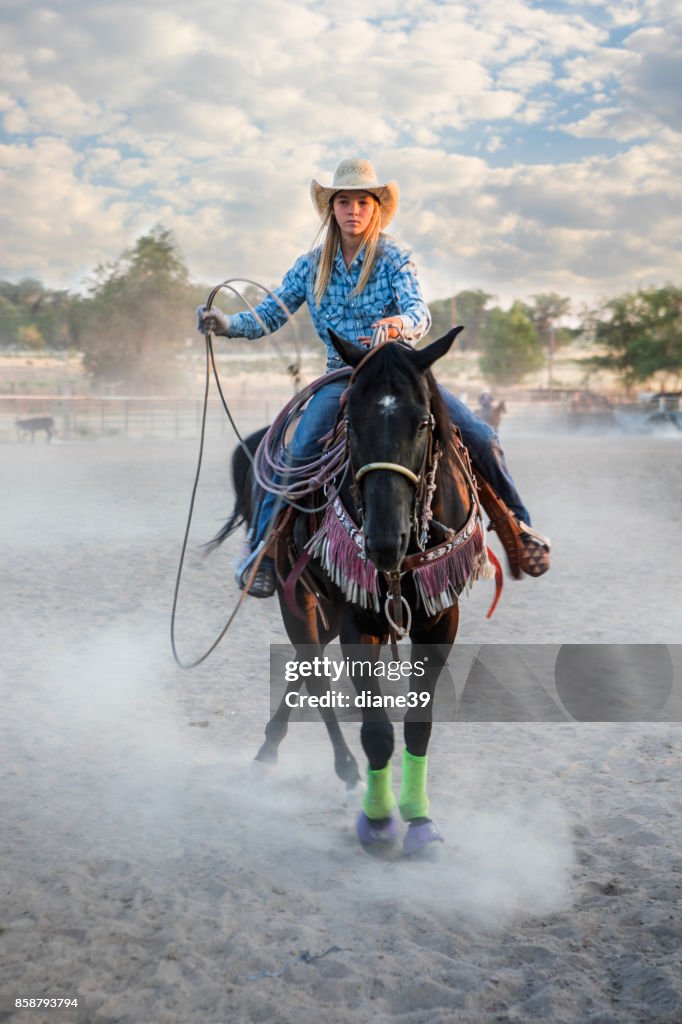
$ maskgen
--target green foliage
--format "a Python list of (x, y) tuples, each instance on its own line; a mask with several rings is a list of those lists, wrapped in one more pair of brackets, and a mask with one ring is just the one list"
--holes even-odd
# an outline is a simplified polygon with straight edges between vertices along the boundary
[(527, 374), (543, 366), (543, 357), (538, 333), (526, 315), (521, 303), (516, 301), (508, 312), (497, 308), (491, 311), (490, 318), (481, 338), (481, 347), (480, 368), (486, 380), (493, 384), (506, 385), (517, 383)]
[(664, 287), (647, 289), (625, 294), (606, 303), (590, 317), (586, 326), (591, 328), (596, 343), (604, 348), (604, 354), (593, 357), (592, 366), (614, 370), (628, 388), (660, 373), (664, 385), (669, 379), (678, 380), (682, 372), (682, 289), (669, 285)]
[(546, 355), (547, 371), (547, 383), (549, 387), (553, 386), (553, 375), (554, 353), (566, 336), (557, 330), (557, 322), (570, 311), (571, 300), (553, 292), (534, 295), (532, 304), (521, 304), (524, 312), (536, 330), (539, 338), (540, 344)]
[(461, 336), (461, 342), (459, 346), (462, 350), (479, 350), (481, 342), (481, 335), (489, 323), (491, 312), (487, 307), (494, 297), (480, 290), (464, 290), (447, 299), (435, 301), (429, 304), (432, 321), (431, 333), (435, 339), (441, 336), (457, 324), (464, 324), (465, 330)]
[(185, 339), (194, 335), (194, 309), (187, 270), (170, 232), (157, 226), (147, 235), (142, 237), (113, 264), (97, 268), (88, 300), (82, 302), (78, 308), (76, 332), (83, 352), (83, 366), (96, 380), (123, 383), (130, 389), (143, 390), (172, 387), (178, 379), (179, 368), (176, 356), (185, 348)]
[[(175, 386), (183, 361), (177, 357), (190, 345), (201, 345), (194, 318), (195, 306), (205, 302), (211, 288), (190, 282), (183, 259), (170, 232), (158, 225), (110, 264), (96, 268), (88, 297), (48, 290), (31, 277), (16, 283), (0, 281), (0, 348), (19, 347), (33, 351), (58, 349), (83, 351), (84, 368), (98, 381), (114, 382), (132, 390), (146, 391)], [(570, 300), (553, 292), (534, 295), (532, 303), (515, 302), (508, 312), (488, 306), (494, 297), (481, 290), (463, 290), (451, 297), (430, 303), (433, 338), (442, 335), (455, 323), (465, 324), (460, 348), (481, 352), (480, 369), (491, 384), (512, 384), (541, 367), (546, 354), (550, 382), (553, 350), (573, 340), (577, 330), (558, 325), (570, 309)], [(626, 294), (605, 302), (579, 329), (590, 332), (601, 352), (590, 361), (592, 366), (617, 372), (627, 387), (659, 375), (661, 389), (682, 377), (682, 288), (669, 285)], [(320, 353), (320, 345), (305, 304), (294, 316), (303, 346)], [(217, 304), (230, 314), (246, 307), (226, 290), (218, 295)], [(293, 346), (283, 337), (268, 342), (279, 360), (289, 360)], [(244, 285), (244, 296), (253, 306), (263, 299), (263, 291)], [(229, 342), (234, 351), (251, 349), (252, 342), (236, 340)]]
[(18, 341), (21, 346), (32, 351), (39, 351), (45, 347), (45, 342), (42, 334), (35, 324), (30, 324), (18, 327)]
[[(32, 279), (25, 279), (16, 284), (4, 281), (0, 282), (0, 348), (22, 347), (35, 350), (44, 347), (52, 349), (66, 349), (74, 345), (70, 321), (70, 307), (73, 300), (65, 291), (47, 291), (41, 283)], [(42, 342), (38, 341), (38, 334)]]
[(571, 300), (552, 292), (532, 296), (533, 304), (521, 304), (526, 315), (535, 328), (543, 345), (547, 348), (551, 345), (556, 348), (561, 336), (560, 332), (556, 330), (557, 322), (570, 312)]

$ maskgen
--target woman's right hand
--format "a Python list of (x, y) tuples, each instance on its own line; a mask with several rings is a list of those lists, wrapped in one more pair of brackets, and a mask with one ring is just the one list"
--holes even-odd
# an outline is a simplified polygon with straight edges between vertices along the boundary
[(216, 307), (212, 307), (207, 309), (206, 305), (201, 305), (196, 308), (197, 324), (197, 330), (203, 334), (213, 333), (220, 336), (226, 336), (230, 326), (231, 318)]

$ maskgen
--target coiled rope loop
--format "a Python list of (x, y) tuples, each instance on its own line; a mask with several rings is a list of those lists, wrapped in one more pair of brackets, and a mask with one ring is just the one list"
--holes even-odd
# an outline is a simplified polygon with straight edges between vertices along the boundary
[[(338, 438), (318, 459), (311, 460), (301, 467), (293, 467), (286, 453), (285, 440), (287, 430), (316, 389), (316, 382), (306, 387), (289, 402), (275, 420), (266, 437), (256, 460), (246, 444), (233, 417), (222, 387), (215, 358), (212, 331), (205, 334), (206, 350), (205, 382), (198, 457), (174, 589), (170, 628), (171, 647), (176, 663), (185, 670), (195, 668), (208, 658), (224, 637), (238, 613), (246, 594), (242, 593), (227, 621), (216, 638), (201, 656), (191, 661), (182, 660), (176, 646), (175, 626), (179, 592), (203, 458), (211, 369), (223, 408), (241, 447), (252, 465), (255, 478), (261, 487), (274, 492), (278, 497), (264, 539), (267, 543), (284, 500), (299, 510), (307, 512), (322, 512), (333, 499), (333, 494), (325, 504), (316, 509), (296, 504), (297, 500), (330, 483), (336, 477), (340, 477), (336, 490), (340, 489), (349, 465), (345, 452), (345, 443)], [(281, 358), (285, 358), (271, 331), (253, 307), (234, 285), (238, 282), (252, 285), (267, 293), (282, 309), (294, 332), (295, 362), (287, 367), (297, 386), (300, 379), (301, 349), (299, 333), (287, 307), (275, 293), (257, 282), (243, 278), (231, 278), (212, 288), (206, 303), (206, 309), (210, 310), (219, 292), (224, 289), (230, 291), (246, 305), (271, 340)], [(350, 375), (350, 370), (343, 369), (324, 376), (325, 383)], [(281, 482), (275, 482), (275, 477), (281, 478)]]

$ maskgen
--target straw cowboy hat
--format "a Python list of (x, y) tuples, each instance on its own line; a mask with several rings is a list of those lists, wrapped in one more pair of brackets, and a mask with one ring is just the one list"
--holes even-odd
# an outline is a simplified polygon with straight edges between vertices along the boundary
[(379, 184), (373, 164), (366, 159), (344, 159), (338, 166), (331, 186), (326, 187), (313, 180), (310, 188), (312, 201), (319, 215), (323, 217), (333, 196), (340, 191), (368, 191), (379, 200), (381, 211), (381, 227), (385, 228), (397, 211), (399, 200), (399, 187), (396, 181), (391, 181), (385, 184)]

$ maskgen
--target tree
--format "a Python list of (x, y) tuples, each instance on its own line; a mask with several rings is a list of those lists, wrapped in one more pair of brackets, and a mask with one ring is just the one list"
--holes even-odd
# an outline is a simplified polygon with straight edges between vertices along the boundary
[(669, 285), (664, 287), (647, 289), (623, 295), (604, 304), (588, 321), (596, 343), (604, 348), (603, 354), (595, 356), (591, 361), (594, 367), (615, 371), (629, 390), (636, 383), (640, 383), (660, 373), (662, 390), (670, 379), (677, 380), (682, 374), (682, 289)]
[(28, 324), (30, 325), (20, 326), (18, 330), (18, 341), (21, 347), (34, 351), (42, 350), (45, 346), (45, 341), (41, 332), (35, 324)]
[(530, 372), (538, 369), (542, 366), (543, 358), (538, 333), (524, 312), (522, 304), (516, 300), (508, 313), (498, 308), (491, 311), (489, 322), (482, 335), (481, 346), (480, 368), (485, 378), (494, 384), (509, 385), (517, 382)]
[[(0, 347), (8, 347), (16, 345), (23, 347), (68, 348), (74, 343), (70, 327), (70, 307), (73, 300), (66, 291), (52, 291), (45, 289), (41, 283), (33, 279), (25, 279), (16, 284), (4, 281), (0, 281)], [(43, 341), (38, 341), (35, 334), (36, 330)]]
[(432, 302), (429, 307), (432, 319), (432, 333), (436, 338), (444, 334), (457, 323), (465, 325), (465, 330), (461, 336), (461, 350), (479, 350), (481, 342), (481, 335), (489, 320), (491, 311), (487, 307), (493, 296), (480, 290), (463, 290), (450, 298)]
[(546, 353), (547, 359), (547, 383), (550, 388), (553, 384), (553, 362), (555, 350), (557, 346), (558, 335), (556, 330), (558, 321), (570, 312), (571, 299), (560, 296), (555, 292), (533, 295), (534, 305), (524, 305), (523, 308), (528, 318), (535, 328), (539, 336), (540, 342)]
[(184, 345), (184, 339), (194, 334), (194, 321), (187, 270), (170, 232), (158, 225), (147, 235), (143, 236), (113, 264), (97, 268), (89, 299), (80, 304), (76, 329), (84, 353), (83, 366), (95, 379), (125, 383), (129, 388), (144, 389), (172, 386), (177, 379), (179, 370), (176, 358)]

